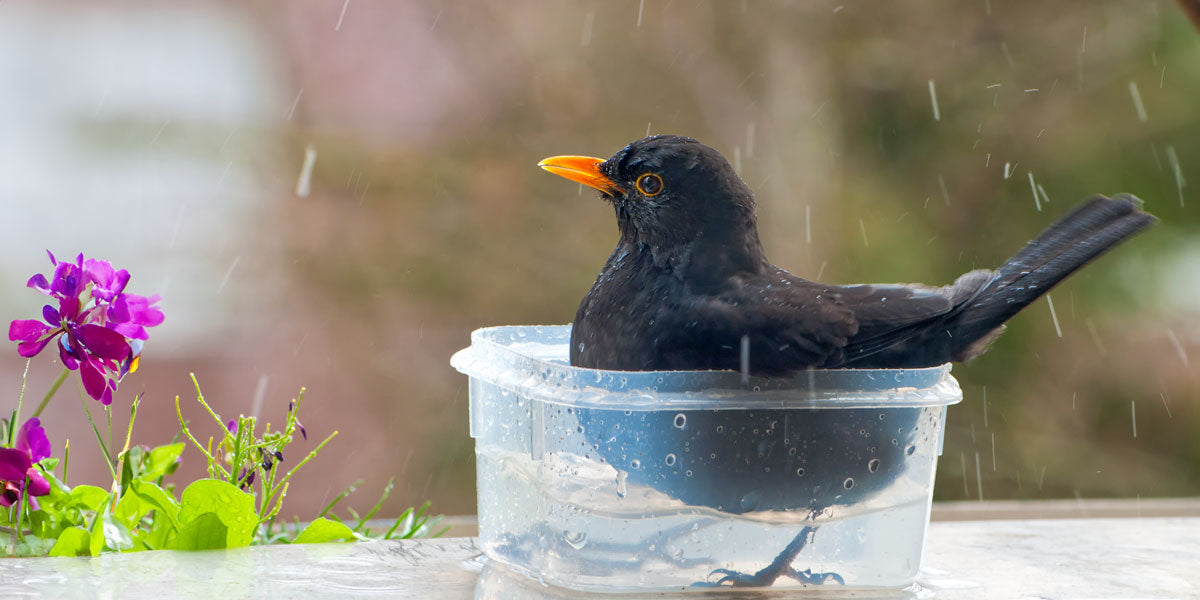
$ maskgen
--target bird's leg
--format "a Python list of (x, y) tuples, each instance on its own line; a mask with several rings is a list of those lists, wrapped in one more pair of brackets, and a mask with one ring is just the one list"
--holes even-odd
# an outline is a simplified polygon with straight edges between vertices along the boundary
[(743, 573), (727, 569), (715, 569), (711, 574), (720, 574), (724, 576), (715, 582), (705, 582), (698, 587), (716, 587), (727, 583), (735, 587), (763, 587), (772, 585), (779, 577), (786, 576), (806, 584), (822, 584), (832, 581), (844, 585), (844, 579), (836, 573), (813, 573), (809, 568), (801, 571), (792, 568), (791, 564), (815, 534), (817, 527), (807, 525), (801, 531), (769, 565), (754, 574)]

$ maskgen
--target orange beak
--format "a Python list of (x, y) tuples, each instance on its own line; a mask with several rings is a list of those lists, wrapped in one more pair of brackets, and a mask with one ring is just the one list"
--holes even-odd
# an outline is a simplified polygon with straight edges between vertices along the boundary
[(603, 160), (598, 158), (583, 156), (554, 156), (542, 160), (538, 163), (539, 167), (560, 176), (596, 189), (607, 194), (614, 195), (624, 190), (600, 172), (599, 167)]

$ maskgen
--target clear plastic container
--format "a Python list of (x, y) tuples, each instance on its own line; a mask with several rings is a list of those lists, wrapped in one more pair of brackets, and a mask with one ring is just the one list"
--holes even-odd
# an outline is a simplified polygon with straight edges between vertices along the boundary
[[(712, 371), (624, 372), (574, 368), (567, 363), (570, 326), (507, 326), (475, 330), (471, 346), (455, 354), (450, 364), (470, 377), (470, 434), (476, 441), (480, 542), (488, 557), (551, 584), (579, 590), (606, 592), (701, 590), (731, 574), (744, 580), (784, 557), (786, 568), (770, 583), (773, 589), (808, 587), (856, 588), (903, 587), (912, 583), (919, 571), (946, 408), (963, 397), (949, 366), (896, 370), (809, 370), (794, 378), (744, 379), (739, 373)], [(784, 550), (803, 544), (793, 558)]]

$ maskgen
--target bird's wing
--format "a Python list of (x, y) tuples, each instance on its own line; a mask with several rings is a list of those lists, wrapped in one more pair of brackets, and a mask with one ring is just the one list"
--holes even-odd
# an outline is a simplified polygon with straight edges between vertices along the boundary
[(927, 333), (966, 307), (996, 276), (991, 270), (976, 270), (963, 275), (950, 285), (938, 288), (919, 284), (880, 284), (838, 287), (843, 302), (853, 313), (859, 325), (857, 333), (849, 339), (844, 350), (844, 363), (852, 363), (897, 346), (914, 337)]
[(759, 375), (784, 375), (812, 366), (820, 366), (840, 359), (842, 349), (857, 330), (855, 316), (841, 301), (835, 287), (811, 283), (780, 271), (730, 281), (717, 292), (688, 294), (685, 303), (676, 310), (660, 313), (664, 319), (672, 319), (660, 330), (668, 332), (657, 340), (659, 354), (671, 368), (704, 369), (738, 369), (742, 367), (744, 343), (750, 372)]

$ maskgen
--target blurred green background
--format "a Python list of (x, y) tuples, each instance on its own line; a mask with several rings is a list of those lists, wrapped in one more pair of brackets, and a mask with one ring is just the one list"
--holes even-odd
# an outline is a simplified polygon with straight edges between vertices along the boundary
[[(1053, 290), (1059, 334), (1045, 299), (1018, 316), (989, 354), (955, 370), (967, 400), (952, 409), (936, 491), (938, 500), (1200, 495), (1200, 35), (1168, 1), (962, 2), (464, 2), (304, 1), (258, 2), (0, 4), (0, 191), (9, 227), (0, 246), (0, 307), (6, 320), (36, 316), (40, 298), (22, 286), (30, 274), (48, 270), (42, 248), (109, 259), (133, 272), (132, 292), (163, 294), (167, 320), (146, 348), (141, 370), (121, 385), (124, 396), (147, 392), (135, 435), (148, 444), (168, 441), (175, 431), (173, 397), (196, 419), (187, 372), (195, 372), (217, 411), (282, 419), (288, 400), (307, 385), (304, 421), (312, 437), (343, 433), (294, 483), (284, 512), (310, 516), (356, 478), (367, 481), (347, 503), (368, 509), (390, 476), (398, 481), (384, 514), (429, 499), (439, 513), (474, 513), (474, 446), (467, 433), (466, 379), (447, 364), (477, 326), (567, 323), (617, 240), (610, 206), (535, 167), (539, 158), (560, 153), (606, 156), (647, 133), (689, 134), (725, 153), (757, 194), (763, 242), (773, 262), (807, 278), (836, 282), (949, 282), (967, 269), (996, 266), (1070, 206), (1093, 193), (1134, 192), (1163, 222)], [(74, 400), (59, 399), (45, 418), (56, 448), (71, 437), (73, 483), (103, 481), (100, 463), (85, 456), (91, 436)], [(0, 385), (16, 394), (24, 365), (14, 350), (0, 362)], [(30, 371), (31, 394), (39, 395), (59, 367), (41, 356)], [(198, 476), (200, 459), (188, 453), (185, 471)]]

